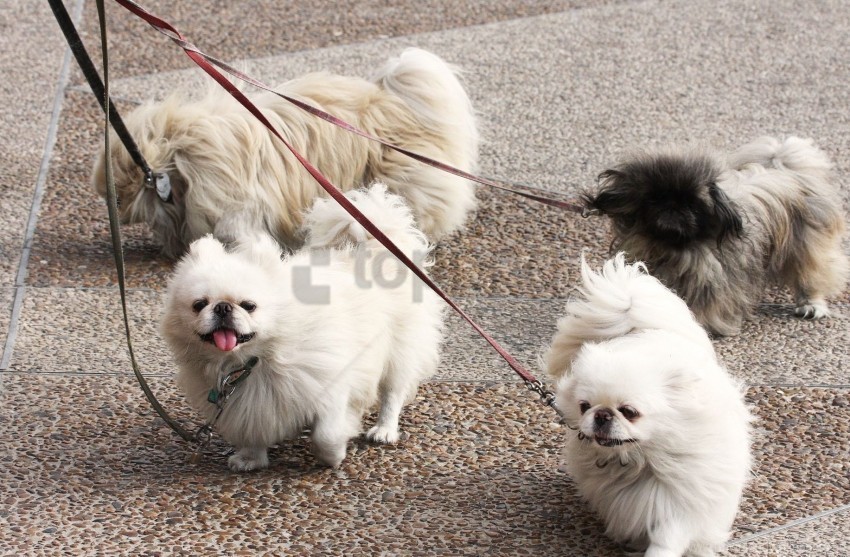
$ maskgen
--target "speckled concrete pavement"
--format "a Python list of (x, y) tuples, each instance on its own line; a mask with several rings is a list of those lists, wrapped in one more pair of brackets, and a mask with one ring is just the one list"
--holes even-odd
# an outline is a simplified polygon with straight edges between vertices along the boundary
[[(0, 215), (0, 339), (5, 340), (0, 375), (0, 549), (3, 555), (291, 554), (296, 555), (623, 555), (578, 497), (570, 480), (557, 466), (562, 427), (515, 381), (509, 369), (458, 319), (452, 316), (439, 377), (425, 386), (403, 415), (404, 441), (394, 448), (352, 443), (350, 456), (337, 471), (318, 468), (301, 440), (272, 450), (271, 469), (241, 476), (227, 471), (224, 445), (197, 467), (185, 462), (191, 449), (174, 437), (151, 410), (131, 376), (123, 342), (104, 206), (86, 184), (102, 121), (43, 0), (8, 0), (0, 11), (0, 113), (3, 118)], [(322, 68), (362, 75), (406, 45), (422, 45), (461, 66), (483, 125), (482, 173), (574, 194), (629, 145), (698, 139), (719, 147), (733, 146), (761, 133), (811, 135), (834, 159), (850, 207), (850, 111), (850, 7), (842, 0), (799, 0), (624, 2), (597, 0), (518, 2), (499, 0), (280, 3), (273, 0), (173, 2), (158, 0), (144, 4), (173, 22), (198, 45), (270, 82)], [(812, 323), (793, 318), (787, 291), (771, 290), (740, 336), (717, 342), (717, 349), (732, 373), (748, 383), (747, 396), (759, 416), (754, 477), (744, 499), (727, 553), (740, 556), (843, 555), (850, 553), (850, 293), (836, 299), (837, 318)], [(439, 246), (434, 277), (533, 371), (574, 284), (581, 251), (595, 264), (607, 254), (606, 224), (479, 189), (480, 209), (466, 230)], [(115, 92), (123, 108), (176, 87), (193, 87), (203, 81), (186, 57), (156, 33), (108, 2)], [(134, 340), (144, 369), (168, 408), (187, 424), (197, 422), (173, 386), (171, 363), (156, 330), (163, 284), (170, 270), (143, 227), (125, 228)], [(87, 44), (95, 45), (94, 1), (68, 0), (70, 11), (81, 14)]]

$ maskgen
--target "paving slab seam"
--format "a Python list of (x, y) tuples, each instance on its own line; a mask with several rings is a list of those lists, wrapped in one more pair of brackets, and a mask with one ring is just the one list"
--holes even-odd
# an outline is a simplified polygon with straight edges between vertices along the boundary
[[(564, 10), (487, 22), (443, 28), (434, 30), (388, 36), (345, 43), (338, 43), (317, 48), (307, 48), (290, 50), (273, 55), (248, 58), (232, 58), (230, 62), (249, 61), (259, 61), (280, 56), (280, 54), (295, 55), (313, 52), (319, 50), (344, 48), (365, 44), (379, 43), (387, 41), (395, 41), (444, 33), (453, 31), (481, 29), (491, 27), (510, 22), (532, 21), (560, 14), (573, 14), (582, 12), (587, 10), (600, 9), (599, 5), (573, 6)], [(657, 4), (659, 0), (615, 0), (603, 6), (621, 8), (625, 6), (632, 6)], [(181, 68), (163, 71), (155, 71), (147, 74), (133, 75), (132, 79), (137, 79), (146, 75), (181, 72), (191, 69), (201, 71), (193, 63)], [(67, 91), (82, 92), (91, 92), (84, 83), (69, 87)], [(112, 99), (135, 104), (142, 104), (144, 99), (129, 99), (119, 96)], [(204, 36), (197, 35), (189, 38), (197, 43)], [(208, 50), (208, 54), (216, 57), (216, 51)], [(168, 20), (168, 14), (156, 14)], [(170, 48), (171, 45), (167, 45), (163, 48)]]
[[(43, 376), (97, 377), (133, 377), (132, 370), (109, 372), (103, 371), (89, 372), (74, 370), (35, 371), (26, 369), (7, 369), (0, 369), (0, 373), (8, 377), (17, 375), (22, 376), (34, 375)], [(436, 378), (424, 382), (424, 384), (472, 384), (480, 386), (499, 386), (515, 384), (518, 389), (526, 389), (519, 379), (497, 378)], [(850, 390), (850, 384), (797, 384), (745, 383), (745, 388), (800, 389), (817, 389)], [(168, 379), (173, 378), (174, 374), (168, 373), (146, 373), (142, 372), (146, 378)], [(544, 383), (548, 382), (544, 377)], [(531, 401), (536, 402), (532, 397)]]
[[(117, 286), (63, 286), (30, 286), (26, 289), (31, 292), (68, 291), (93, 292), (113, 292), (118, 296), (119, 290)], [(164, 293), (165, 290), (147, 287), (128, 287), (124, 289), (128, 293), (144, 293), (148, 294), (155, 293)]]
[[(69, 83), (72, 54), (70, 48), (66, 47), (57, 82), (56, 90), (41, 163), (36, 180), (35, 190), (26, 228), (15, 284), (15, 292), (10, 320), (2, 357), (0, 361), (0, 370), (6, 370), (9, 366), (17, 334), (17, 326), (20, 315), (26, 288), (25, 283), (29, 258), (31, 252), (38, 216), (45, 191), (46, 182), (54, 147), (56, 143), (60, 117), (64, 101), (65, 89)], [(84, 0), (77, 0), (71, 18), (77, 24), (81, 21)]]
[[(776, 383), (778, 384), (760, 382), (758, 383), (750, 383), (744, 382), (744, 386), (748, 388), (803, 388), (826, 389), (836, 389), (841, 390), (846, 389), (850, 389), (850, 384), (818, 384), (796, 383)], [(506, 384), (517, 383), (519, 387), (524, 387), (519, 380), (513, 380), (505, 378), (472, 378), (468, 379), (458, 378), (440, 378), (429, 380), (428, 383), (444, 383), (448, 384), (457, 383), (465, 383)], [(543, 379), (546, 379), (544, 375)]]
[(726, 546), (737, 546), (746, 544), (753, 541), (767, 537), (780, 532), (795, 528), (802, 525), (824, 518), (845, 512), (850, 512), (850, 503), (843, 506), (816, 514), (811, 516), (795, 520), (783, 525), (745, 536), (728, 542)]
[[(88, 372), (75, 370), (63, 371), (34, 371), (30, 369), (2, 369), (0, 374), (7, 377), (16, 376), (29, 376), (36, 375), (42, 377), (47, 377), (51, 376), (58, 377), (124, 377), (133, 378), (135, 377), (131, 369), (124, 371), (107, 372), (103, 371), (93, 372)], [(174, 374), (158, 373), (143, 373), (145, 379), (155, 378), (168, 379), (174, 377)]]
[[(84, 97), (93, 95), (87, 84), (77, 85), (69, 86), (66, 90), (66, 94), (80, 94)], [(143, 104), (144, 101), (137, 99), (124, 97), (120, 95), (110, 95), (111, 100), (116, 103), (126, 104), (136, 106)]]
[(759, 384), (743, 383), (748, 387), (767, 387), (780, 389), (783, 388), (806, 388), (829, 389), (835, 389), (839, 390), (844, 389), (850, 389), (850, 384), (811, 384), (803, 383), (799, 384), (789, 383), (757, 383)]

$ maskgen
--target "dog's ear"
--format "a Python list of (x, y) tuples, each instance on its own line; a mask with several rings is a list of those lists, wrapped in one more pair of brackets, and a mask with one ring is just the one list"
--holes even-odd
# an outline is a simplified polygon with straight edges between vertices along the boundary
[(586, 208), (596, 210), (603, 214), (615, 215), (622, 214), (628, 214), (635, 210), (636, 203), (638, 200), (633, 183), (629, 175), (621, 170), (612, 168), (599, 173), (597, 180), (598, 186), (595, 191), (582, 193), (581, 199)]
[(743, 231), (743, 224), (742, 219), (733, 203), (722, 189), (719, 188), (716, 183), (713, 182), (708, 185), (710, 196), (714, 204), (713, 212), (716, 220), (719, 226), (719, 233), (717, 237), (717, 245), (719, 249), (721, 245), (730, 235), (739, 239)]
[(699, 368), (687, 365), (683, 365), (668, 373), (664, 383), (664, 388), (666, 395), (671, 401), (671, 406), (685, 406), (690, 407), (697, 398), (697, 394), (701, 388), (704, 388), (702, 374), (698, 372)]

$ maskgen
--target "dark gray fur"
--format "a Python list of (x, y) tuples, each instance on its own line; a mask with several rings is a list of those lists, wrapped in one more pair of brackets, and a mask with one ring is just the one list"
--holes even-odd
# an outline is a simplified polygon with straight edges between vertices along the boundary
[(585, 195), (586, 205), (610, 216), (614, 235), (613, 250), (626, 252), (631, 259), (644, 261), (651, 272), (686, 301), (700, 322), (716, 335), (735, 335), (770, 281), (793, 288), (797, 297), (797, 314), (803, 317), (826, 317), (829, 313), (824, 299), (840, 292), (846, 283), (850, 264), (841, 249), (844, 221), (840, 199), (827, 156), (808, 141), (792, 137), (783, 141), (763, 137), (732, 152), (727, 161), (703, 149), (677, 149), (639, 154), (602, 173), (598, 189)]

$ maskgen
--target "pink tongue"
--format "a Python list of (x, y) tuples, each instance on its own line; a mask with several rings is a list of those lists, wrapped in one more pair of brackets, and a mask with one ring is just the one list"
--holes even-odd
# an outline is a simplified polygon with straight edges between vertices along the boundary
[(237, 346), (237, 339), (235, 331), (231, 329), (221, 329), (213, 332), (213, 338), (216, 346), (219, 350), (226, 351), (231, 351)]

